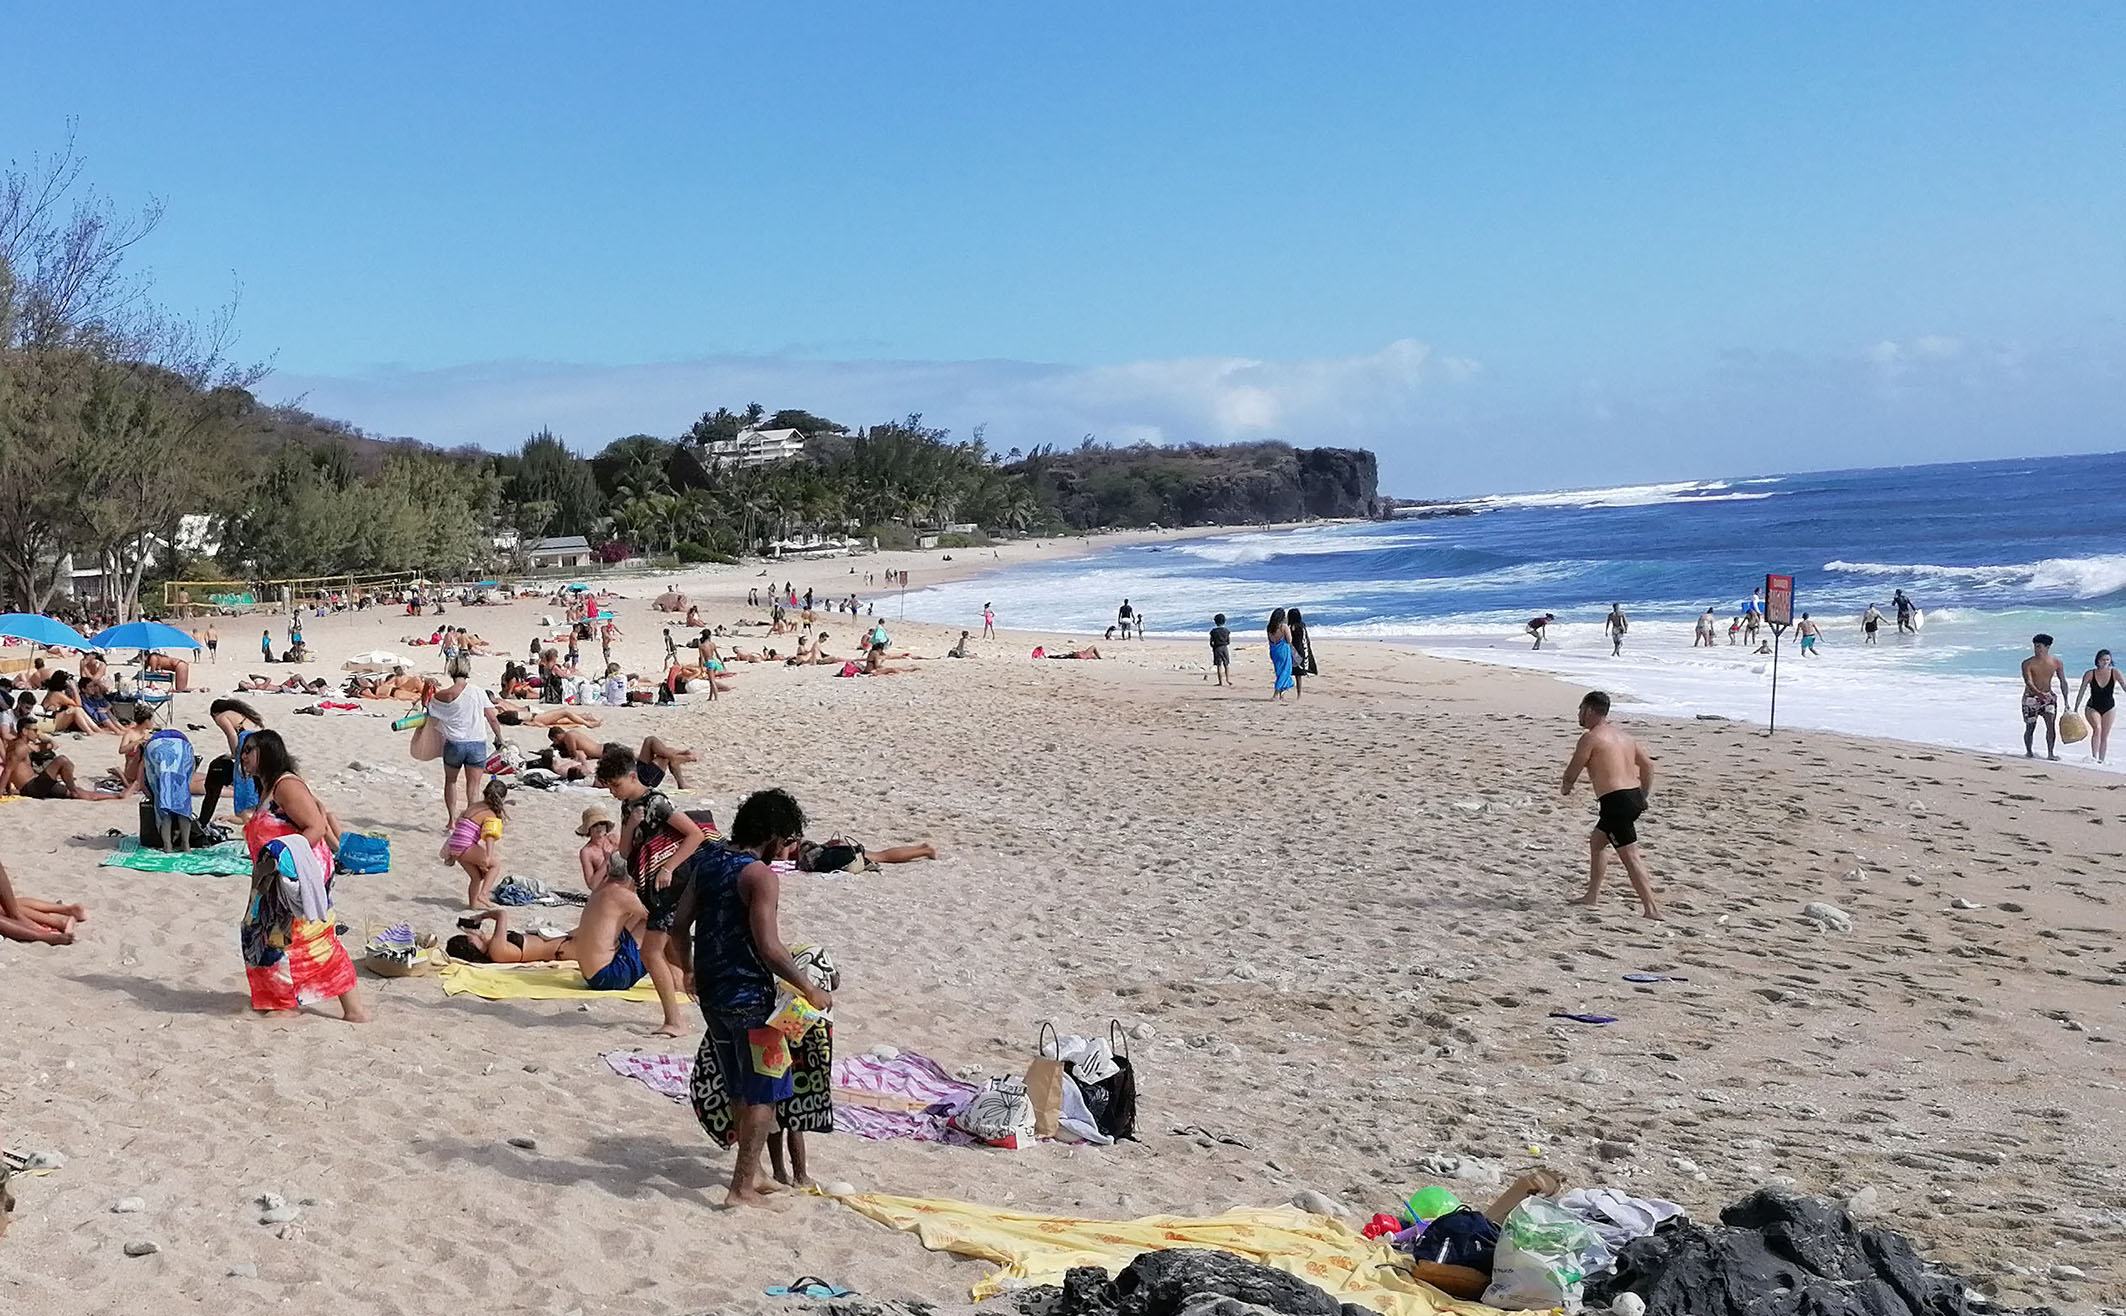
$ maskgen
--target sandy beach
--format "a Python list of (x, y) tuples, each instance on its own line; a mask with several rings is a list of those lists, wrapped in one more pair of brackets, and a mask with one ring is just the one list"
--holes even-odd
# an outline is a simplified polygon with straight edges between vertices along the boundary
[[(1641, 921), (1620, 881), (1596, 913), (1566, 906), (1583, 881), (1591, 796), (1557, 797), (1579, 688), (1366, 642), (1316, 642), (1322, 672), (1298, 703), (1268, 703), (1268, 658), (1237, 621), (1239, 689), (1212, 687), (1200, 643), (1101, 644), (1103, 662), (1030, 661), (1055, 636), (1006, 630), (973, 661), (925, 661), (895, 678), (837, 679), (831, 669), (740, 665), (730, 697), (606, 712), (609, 739), (658, 735), (703, 752), (684, 805), (728, 813), (753, 788), (792, 790), (822, 836), (938, 844), (941, 860), (784, 883), (784, 932), (831, 947), (842, 968), (836, 1046), (845, 1055), (884, 1043), (973, 1074), (1023, 1071), (1044, 1020), (1074, 1032), (1143, 1025), (1141, 1143), (1010, 1152), (834, 1137), (813, 1140), (814, 1173), (865, 1190), (1113, 1217), (1279, 1204), (1314, 1188), (1369, 1214), (1434, 1181), (1471, 1194), (1531, 1163), (1712, 1212), (1776, 1178), (1860, 1207), (1971, 1276), (1999, 1303), (2082, 1310), (2126, 1301), (2126, 1062), (2126, 821), (2115, 776), (1881, 742), (1620, 714), (1660, 765), (1643, 841), (1671, 921)], [(100, 868), (135, 804), (0, 802), (0, 857), (22, 893), (90, 906), (74, 947), (0, 946), (0, 1144), (64, 1153), (59, 1172), (17, 1181), (18, 1215), (0, 1246), (0, 1312), (673, 1313), (791, 1309), (760, 1291), (801, 1274), (953, 1309), (990, 1266), (939, 1254), (823, 1198), (772, 1215), (716, 1212), (727, 1168), (687, 1109), (609, 1071), (603, 1052), (694, 1050), (652, 1039), (654, 1004), (447, 999), (435, 979), (364, 980), (376, 1022), (355, 1028), (322, 1011), (261, 1022), (248, 1011), (236, 934), (245, 881)], [(338, 916), (356, 932), (401, 921), (442, 934), (462, 905), (464, 877), (434, 859), (445, 824), (434, 764), (415, 764), (386, 716), (296, 717), (297, 697), (256, 699), (343, 823), (391, 838), (393, 870), (339, 881)], [(729, 625), (760, 578), (752, 566), (621, 584), (622, 663), (655, 673), (667, 623), (649, 604), (670, 583)], [(576, 815), (603, 793), (518, 791), (503, 849), (506, 871), (575, 884)], [(892, 602), (862, 574), (908, 568), (918, 586), (1070, 545), (861, 557), (772, 568), (772, 580)], [(306, 621), (315, 674), (437, 624), (384, 610)], [(446, 615), (518, 655), (547, 604), (525, 601)], [(249, 666), (263, 619), (222, 619), (223, 659), (194, 680), (224, 693)], [(960, 628), (893, 623), (895, 646), (940, 656)], [(116, 740), (62, 740), (88, 776), (109, 766)], [(263, 1193), (302, 1206), (285, 1230), (258, 1223)], [(1802, 916), (1810, 901), (1838, 906), (1851, 926), (1834, 932)], [(205, 693), (179, 697), (180, 724), (205, 724)]]

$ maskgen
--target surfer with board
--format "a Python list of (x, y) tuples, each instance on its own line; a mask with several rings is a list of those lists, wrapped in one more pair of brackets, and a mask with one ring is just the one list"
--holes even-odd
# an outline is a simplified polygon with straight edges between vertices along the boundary
[(1899, 588), (1894, 594), (1893, 603), (1897, 617), (1897, 626), (1899, 633), (1916, 633), (1918, 627), (1916, 621), (1917, 608), (1913, 601)]

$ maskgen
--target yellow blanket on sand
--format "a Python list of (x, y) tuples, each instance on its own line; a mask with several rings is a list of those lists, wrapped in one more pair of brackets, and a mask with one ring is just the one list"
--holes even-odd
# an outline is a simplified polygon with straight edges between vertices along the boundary
[(573, 963), (541, 963), (508, 966), (454, 962), (442, 968), (438, 976), (447, 995), (473, 994), (488, 1000), (554, 1000), (592, 998), (634, 1001), (656, 1001), (657, 994), (647, 975), (626, 991), (601, 991), (592, 989)]
[(1179, 1248), (1202, 1248), (1230, 1252), (1294, 1275), (1338, 1298), (1392, 1316), (1497, 1316), (1497, 1309), (1458, 1300), (1413, 1279), (1398, 1266), (1394, 1252), (1339, 1221), (1292, 1208), (1237, 1208), (1213, 1217), (1154, 1216), (1127, 1221), (1106, 1221), (1021, 1213), (952, 1200), (852, 1194), (839, 1199), (853, 1209), (891, 1228), (915, 1233), (926, 1248), (998, 1262), (1003, 1268), (974, 1285), (972, 1295), (978, 1301), (1029, 1285), (1060, 1284), (1071, 1266), (1098, 1266), (1115, 1275), (1143, 1252)]

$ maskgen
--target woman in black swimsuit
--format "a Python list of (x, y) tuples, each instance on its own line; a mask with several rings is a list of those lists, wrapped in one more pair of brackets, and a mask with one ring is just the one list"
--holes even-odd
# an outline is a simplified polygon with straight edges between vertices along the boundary
[(2092, 757), (2098, 764), (2107, 760), (2109, 732), (2114, 719), (2118, 680), (2117, 670), (2113, 665), (2111, 651), (2106, 649), (2096, 652), (2093, 667), (2082, 676), (2075, 707), (2086, 715), (2090, 727), (2089, 744)]

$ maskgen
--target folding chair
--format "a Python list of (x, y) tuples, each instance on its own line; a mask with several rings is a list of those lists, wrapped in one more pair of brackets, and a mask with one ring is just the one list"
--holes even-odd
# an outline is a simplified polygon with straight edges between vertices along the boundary
[(134, 681), (133, 698), (136, 704), (146, 705), (155, 711), (157, 721), (165, 725), (172, 725), (175, 684), (175, 673), (164, 671), (141, 671)]

